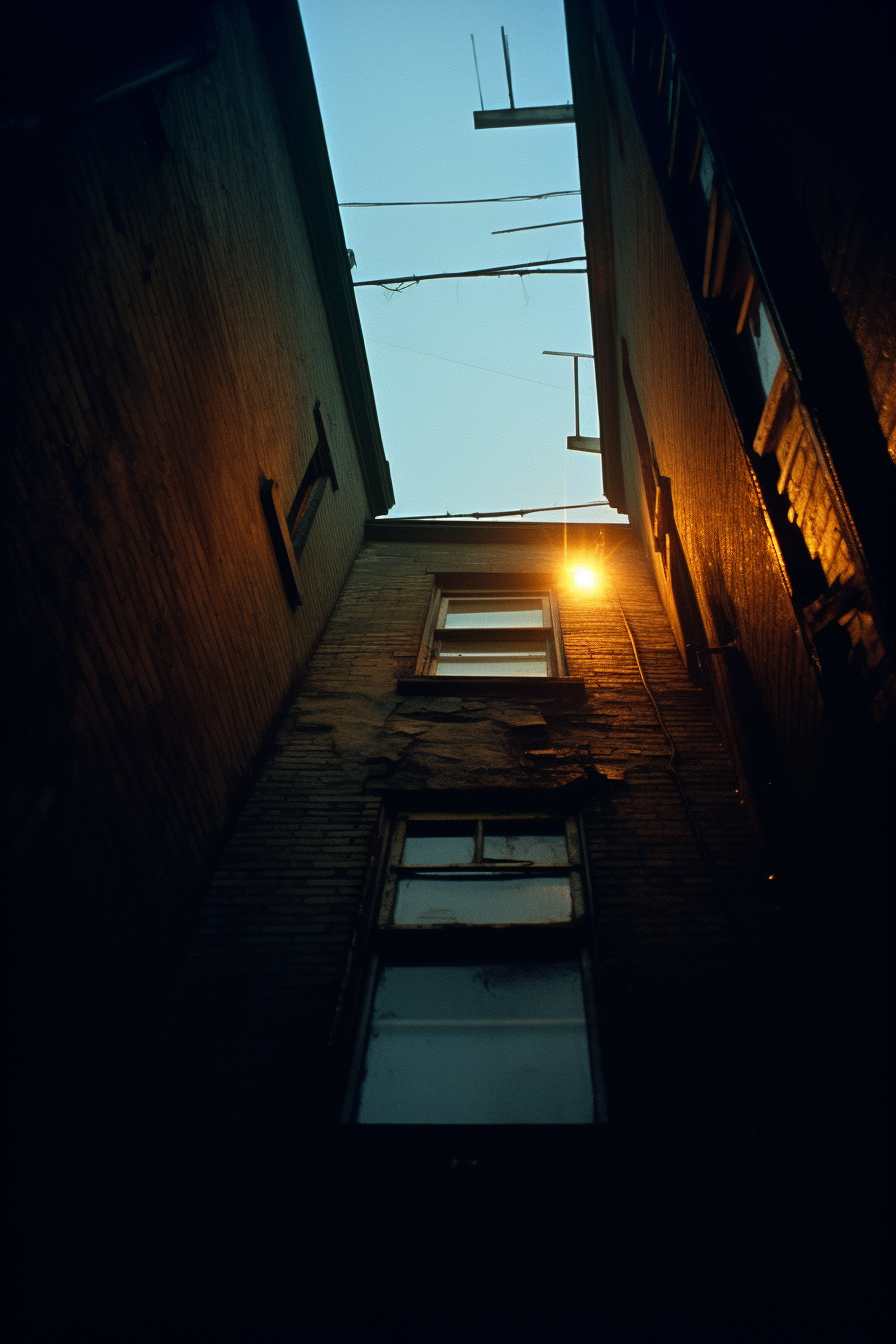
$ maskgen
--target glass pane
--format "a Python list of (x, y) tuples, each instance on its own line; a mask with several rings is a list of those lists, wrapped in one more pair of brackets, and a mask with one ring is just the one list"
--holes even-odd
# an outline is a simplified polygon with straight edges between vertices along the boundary
[(544, 627), (542, 602), (540, 596), (516, 599), (448, 599), (445, 626), (449, 628)]
[(473, 863), (475, 847), (475, 822), (431, 822), (409, 821), (406, 828), (406, 837), (401, 860), (407, 864)]
[(481, 659), (468, 658), (443, 662), (440, 658), (435, 675), (450, 676), (517, 676), (522, 677), (547, 676), (546, 658), (543, 653), (540, 657), (533, 655), (525, 661), (506, 659), (493, 659), (487, 662)]
[(359, 1123), (446, 1124), (585, 1124), (593, 1122), (592, 1089), (581, 977), (576, 963), (483, 966), (385, 967), (377, 989), (358, 1114)]
[(456, 874), (400, 878), (393, 919), (396, 925), (487, 924), (524, 923), (569, 920), (572, 912), (569, 877), (565, 875), (524, 877), (511, 874), (481, 875)]
[(491, 676), (547, 676), (547, 656), (545, 648), (538, 649), (524, 643), (513, 642), (471, 644), (465, 647), (452, 643), (450, 647), (439, 649), (436, 675)]
[(567, 863), (569, 859), (566, 839), (565, 828), (562, 823), (550, 821), (542, 822), (527, 820), (514, 822), (502, 821), (486, 822), (484, 828), (483, 859), (526, 861), (541, 864)]
[(768, 397), (781, 362), (781, 358), (773, 328), (765, 306), (760, 300), (756, 313), (755, 319), (751, 317), (748, 328), (752, 337), (757, 366), (764, 393)]

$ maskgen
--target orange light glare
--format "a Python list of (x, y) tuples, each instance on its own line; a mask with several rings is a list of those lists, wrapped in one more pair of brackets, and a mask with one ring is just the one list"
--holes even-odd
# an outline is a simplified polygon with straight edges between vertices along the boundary
[(571, 570), (574, 584), (577, 588), (584, 589), (592, 589), (596, 587), (597, 577), (595, 571), (589, 568), (583, 567), (576, 567)]

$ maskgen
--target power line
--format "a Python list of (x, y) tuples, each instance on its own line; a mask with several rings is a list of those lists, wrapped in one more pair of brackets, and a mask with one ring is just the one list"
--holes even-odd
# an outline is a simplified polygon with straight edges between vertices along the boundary
[(610, 503), (605, 497), (594, 501), (573, 505), (552, 506), (515, 510), (453, 514), (448, 513), (437, 515), (430, 515), (397, 517), (392, 521), (422, 521), (450, 519), (472, 518), (477, 520), (482, 518), (515, 517), (539, 512), (560, 511), (605, 506)]
[(423, 281), (447, 278), (473, 278), (477, 277), (494, 278), (502, 278), (510, 276), (545, 275), (564, 275), (587, 274), (586, 268), (567, 268), (557, 270), (535, 269), (515, 269), (498, 272), (488, 270), (406, 277), (402, 278), (388, 278), (363, 282), (353, 282), (354, 287), (379, 286), (389, 289), (394, 286), (398, 287), (392, 292), (399, 292)]
[(583, 255), (546, 261), (536, 262), (458, 272), (435, 273), (423, 275), (414, 275), (353, 282), (354, 287), (375, 286), (400, 286), (416, 284), (421, 281), (445, 278), (463, 278), (481, 276), (492, 276), (538, 274), (574, 274), (585, 273), (584, 270), (556, 270), (534, 269), (550, 266), (560, 266), (572, 262), (588, 260)]
[(480, 198), (441, 200), (413, 201), (363, 202), (359, 201), (339, 203), (340, 208), (368, 208), (402, 206), (433, 206), (463, 204), (513, 202), (548, 199), (582, 194), (580, 190), (570, 190), (541, 193), (533, 195), (520, 195), (495, 198)]
[(492, 231), (492, 236), (522, 231), (528, 231), (571, 224), (583, 223), (583, 219), (576, 219), (535, 225), (518, 227), (496, 231)]
[(568, 391), (568, 389), (556, 384), (547, 384), (540, 380), (532, 380), (519, 375), (513, 375), (503, 371), (491, 369), (486, 366), (481, 366), (464, 361), (460, 361), (432, 353), (379, 340), (371, 337), (367, 342), (380, 344), (388, 347), (419, 354), (458, 365), (492, 373), (498, 375), (559, 390)]

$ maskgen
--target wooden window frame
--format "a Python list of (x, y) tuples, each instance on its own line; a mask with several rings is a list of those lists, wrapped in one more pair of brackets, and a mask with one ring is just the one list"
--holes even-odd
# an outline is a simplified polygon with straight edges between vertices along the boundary
[[(538, 809), (530, 810), (401, 811), (394, 816), (388, 832), (377, 899), (340, 1115), (341, 1125), (356, 1125), (379, 972), (383, 965), (441, 965), (510, 964), (521, 961), (576, 961), (581, 975), (592, 1086), (594, 1125), (607, 1123), (607, 1101), (600, 1045), (588, 876), (579, 819), (567, 812)], [(571, 911), (569, 920), (520, 923), (394, 925), (393, 918), (399, 878), (408, 875), (453, 871), (473, 873), (506, 872), (534, 875), (549, 873), (569, 875)], [(558, 865), (482, 859), (483, 825), (488, 822), (563, 822), (569, 861)], [(476, 822), (475, 858), (471, 864), (404, 864), (402, 860), (408, 822)]]
[[(539, 648), (543, 639), (547, 655), (546, 676), (518, 677), (502, 677), (499, 673), (495, 678), (471, 673), (469, 680), (486, 684), (493, 681), (543, 684), (547, 678), (567, 678), (568, 671), (562, 637), (557, 591), (548, 584), (531, 586), (502, 582), (502, 576), (496, 576), (489, 582), (490, 575), (459, 576), (454, 582), (435, 582), (415, 670), (415, 677), (435, 677), (440, 647), (442, 643), (523, 641)], [(541, 598), (544, 622), (542, 627), (475, 627), (446, 631), (443, 622), (448, 599), (478, 598), (501, 599)]]
[(317, 433), (317, 442), (288, 512), (284, 511), (277, 482), (263, 477), (260, 490), (262, 505), (287, 598), (293, 610), (301, 604), (299, 562), (329, 481), (334, 493), (339, 490), (320, 407), (319, 400), (312, 411)]

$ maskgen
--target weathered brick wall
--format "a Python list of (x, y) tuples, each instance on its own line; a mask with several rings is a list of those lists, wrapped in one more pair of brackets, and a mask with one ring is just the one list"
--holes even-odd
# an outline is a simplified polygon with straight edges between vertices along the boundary
[[(721, 27), (718, 13), (686, 1), (666, 8), (713, 123), (718, 117), (727, 132), (736, 123), (731, 151), (747, 157), (767, 188), (771, 209), (793, 226), (792, 213), (799, 210), (807, 226), (807, 248), (838, 300), (844, 322), (861, 353), (871, 398), (884, 436), (896, 461), (896, 370), (892, 356), (896, 327), (893, 285), (896, 266), (892, 185), (883, 167), (888, 157), (889, 59), (894, 40), (894, 24), (888, 5), (865, 3), (835, 29), (822, 22), (806, 22), (803, 14), (756, 2), (727, 6)], [(737, 56), (722, 70), (715, 57), (721, 42)]]
[[(715, 698), (770, 844), (784, 834), (777, 861), (786, 862), (789, 849), (797, 872), (829, 820), (821, 821), (839, 768), (817, 676), (795, 617), (788, 587), (731, 410), (698, 315), (626, 87), (617, 52), (608, 44), (607, 69), (620, 122), (624, 159), (614, 136), (607, 137), (615, 278), (615, 315), (618, 337), (626, 342), (634, 391), (660, 475), (668, 478), (671, 508), (695, 594), (706, 645), (727, 651), (704, 658), (704, 673), (714, 688)], [(631, 518), (643, 538), (666, 609), (675, 620), (676, 596), (663, 558), (653, 544), (654, 487), (651, 480), (646, 498), (632, 418), (623, 384), (621, 347), (617, 352), (624, 473)], [(806, 844), (792, 847), (793, 835), (805, 837)]]
[[(663, 516), (671, 511), (699, 611), (693, 643), (713, 649), (701, 661), (777, 869), (789, 927), (778, 1031), (787, 1052), (789, 1126), (800, 1133), (801, 1163), (830, 1162), (833, 1174), (829, 1224), (871, 1227), (883, 1215), (877, 1169), (886, 1156), (893, 1100), (887, 1083), (892, 970), (882, 949), (892, 941), (892, 813), (891, 726), (866, 717), (859, 668), (877, 666), (870, 650), (856, 655), (845, 648), (846, 621), (834, 622), (809, 653), (797, 563), (780, 564), (752, 473), (760, 460), (745, 452), (685, 274), (686, 233), (672, 234), (685, 223), (672, 194), (663, 201), (666, 164), (652, 168), (627, 89), (628, 44), (608, 42), (604, 65), (620, 133), (607, 135), (623, 453), (631, 519), (643, 538), (666, 609), (674, 618), (677, 596), (652, 537), (653, 487), (650, 453), (667, 485)], [(859, 342), (886, 433), (887, 382), (874, 371), (887, 342), (881, 306), (887, 307), (883, 243), (891, 231), (859, 187), (871, 141), (864, 144), (842, 193), (826, 194), (843, 161), (838, 152), (816, 171), (804, 153), (823, 144), (836, 116), (826, 107), (813, 127), (810, 100), (783, 133), (797, 88), (822, 99), (823, 78), (812, 63), (755, 114), (717, 61), (719, 15), (697, 21), (693, 5), (683, 5), (678, 16), (701, 35), (702, 66), (747, 173), (769, 243), (775, 210), (791, 223), (781, 182), (757, 151), (765, 136), (790, 159), (790, 172), (806, 171), (799, 194), (818, 238), (826, 234), (825, 259), (844, 305), (843, 315)], [(812, 361), (815, 384), (843, 388), (842, 405), (862, 409), (846, 356), (842, 376), (833, 352), (851, 345), (833, 320), (811, 341), (802, 330), (803, 366)], [(798, 507), (789, 511), (814, 556), (825, 528), (829, 538), (849, 532), (813, 481), (814, 466), (800, 480)], [(754, 97), (783, 74), (787, 44), (774, 44), (751, 62), (741, 49), (730, 70), (740, 69)], [(858, 430), (839, 439), (859, 474), (887, 466), (882, 445)], [(807, 285), (815, 252), (809, 232), (789, 238), (790, 254), (807, 267), (802, 293), (825, 296), (821, 272)], [(839, 464), (842, 485), (856, 518), (872, 497), (881, 520), (889, 497), (883, 487), (865, 493)], [(765, 29), (748, 8), (737, 11), (761, 46)], [(643, 419), (646, 497), (635, 432), (639, 412)], [(856, 250), (835, 256), (848, 217)], [(859, 1244), (857, 1231), (837, 1243), (844, 1256)], [(870, 559), (872, 582), (879, 582), (889, 569)], [(857, 23), (850, 41), (867, 42), (869, 29)], [(774, 525), (783, 552), (789, 546), (783, 522)], [(874, 524), (866, 536), (882, 542), (887, 530)], [(877, 178), (864, 178), (874, 200), (880, 200)], [(826, 32), (819, 39), (830, 55), (837, 39)], [(682, 69), (691, 60), (682, 37)], [(849, 542), (857, 571), (864, 562)], [(849, 61), (852, 77), (865, 66)], [(801, 1199), (812, 1199), (808, 1180)]]
[[(4, 499), (10, 565), (7, 580), (8, 827), (19, 864), (13, 1029), (36, 1100), (27, 1120), (54, 1143), (75, 1124), (92, 1133), (111, 1119), (133, 1072), (133, 1040), (158, 998), (198, 904), (228, 813), (321, 630), (361, 539), (367, 502), (312, 251), (265, 61), (246, 6), (216, 5), (219, 53), (207, 68), (116, 103), (86, 123), (36, 141), (4, 164), (12, 208), (5, 219), (3, 383), (7, 424)], [(260, 477), (276, 478), (288, 508), (317, 440), (312, 411), (319, 398), (340, 489), (325, 496), (302, 559), (305, 603), (294, 615), (286, 602), (259, 500)]]
[[(200, 921), (177, 979), (144, 1094), (139, 1150), (178, 1153), (184, 1169), (249, 1162), (325, 1114), (328, 1045), (367, 872), (375, 851), (382, 790), (547, 786), (592, 782), (585, 816), (597, 913), (612, 1114), (617, 1123), (679, 1128), (742, 1118), (764, 1086), (749, 1055), (756, 1040), (756, 967), (769, 952), (761, 940), (771, 930), (767, 874), (705, 695), (688, 680), (641, 549), (628, 527), (569, 528), (569, 553), (603, 546), (605, 578), (597, 593), (579, 596), (566, 583), (562, 526), (525, 525), (470, 529), (444, 525), (419, 531), (433, 539), (390, 541), (408, 530), (387, 522), (373, 525), (282, 728), (213, 879)], [(556, 572), (569, 672), (587, 683), (587, 705), (558, 714), (543, 704), (397, 694), (395, 677), (414, 671), (435, 571)], [(678, 769), (718, 877), (714, 885), (668, 768), (669, 746), (639, 677), (619, 606), (631, 624), (646, 676), (677, 749)]]

